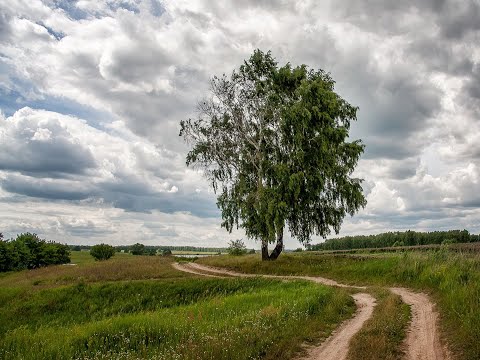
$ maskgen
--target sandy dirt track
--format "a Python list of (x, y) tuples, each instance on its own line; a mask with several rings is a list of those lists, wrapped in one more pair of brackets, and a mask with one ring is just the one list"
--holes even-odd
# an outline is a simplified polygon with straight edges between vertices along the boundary
[[(426, 294), (414, 292), (404, 288), (390, 288), (390, 290), (401, 297), (403, 302), (411, 306), (412, 319), (405, 342), (406, 352), (405, 360), (450, 360), (449, 352), (441, 344), (438, 328), (438, 315)], [(344, 360), (348, 352), (348, 345), (351, 339), (361, 328), (366, 320), (370, 318), (376, 305), (375, 300), (370, 294), (364, 293), (353, 294), (357, 307), (354, 317), (346, 321), (326, 340), (319, 346), (308, 349), (308, 356), (301, 360), (312, 360), (316, 359), (329, 360)], [(286, 276), (245, 274), (193, 263), (182, 264), (178, 263), (173, 266), (178, 270), (204, 276), (217, 277), (233, 276), (238, 277), (253, 277), (260, 276), (268, 278), (308, 280), (327, 285), (333, 286), (366, 289), (363, 287), (351, 286), (339, 283), (333, 280), (321, 277), (305, 276)]]
[(390, 288), (390, 290), (396, 294), (401, 296), (403, 302), (411, 306), (412, 315), (412, 319), (405, 343), (406, 343), (406, 360), (446, 360), (450, 358), (447, 350), (442, 346), (438, 329), (438, 315), (429, 299), (427, 295), (422, 293), (416, 293), (404, 288)]
[(362, 293), (353, 294), (353, 297), (357, 306), (357, 310), (354, 317), (342, 323), (338, 329), (319, 346), (311, 348), (308, 352), (307, 356), (301, 358), (301, 360), (312, 360), (316, 359), (329, 360), (342, 360), (346, 359), (348, 353), (350, 340), (362, 327), (365, 321), (370, 318), (376, 305), (375, 300), (370, 294)]

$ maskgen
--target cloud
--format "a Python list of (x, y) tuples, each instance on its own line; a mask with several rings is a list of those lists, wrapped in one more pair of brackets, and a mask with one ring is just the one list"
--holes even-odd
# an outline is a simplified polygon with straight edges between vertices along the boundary
[[(359, 215), (346, 219), (341, 233), (376, 232), (394, 229), (434, 229), (447, 227), (479, 229), (480, 212), (476, 211), (480, 153), (478, 142), (480, 107), (480, 69), (477, 43), (480, 38), (479, 7), (478, 1), (440, 0), (391, 2), (346, 0), (334, 3), (309, 1), (184, 1), (132, 0), (112, 1), (16, 0), (0, 5), (0, 108), (6, 118), (0, 116), (0, 202), (12, 211), (22, 203), (38, 210), (38, 217), (23, 210), (8, 220), (8, 231), (41, 230), (53, 237), (64, 239), (121, 242), (129, 241), (225, 244), (213, 193), (199, 173), (185, 167), (185, 156), (188, 146), (178, 136), (180, 120), (195, 116), (195, 104), (208, 93), (208, 79), (214, 75), (228, 74), (256, 49), (270, 50), (280, 63), (307, 64), (314, 69), (321, 68), (331, 73), (339, 93), (352, 104), (359, 107), (358, 120), (352, 125), (351, 139), (361, 138), (367, 147), (356, 172), (361, 178), (369, 203)], [(297, 244), (287, 236), (289, 247)]]
[(0, 174), (3, 174), (0, 184), (5, 191), (30, 197), (52, 200), (71, 200), (100, 199), (116, 207), (130, 211), (147, 212), (158, 210), (168, 213), (181, 212), (189, 212), (202, 217), (214, 217), (219, 215), (212, 197), (208, 192), (196, 192), (202, 177), (182, 167), (184, 159), (177, 154), (161, 149), (132, 133), (120, 122), (113, 123), (104, 129), (93, 128), (87, 124), (85, 120), (48, 111), (23, 108), (0, 123)]
[(38, 113), (28, 108), (23, 108), (12, 117), (0, 123), (1, 150), (0, 155), (0, 170), (14, 171), (39, 177), (58, 177), (83, 174), (89, 169), (97, 167), (92, 153), (88, 147), (81, 143), (79, 138), (72, 136), (67, 127), (63, 124), (51, 113)]

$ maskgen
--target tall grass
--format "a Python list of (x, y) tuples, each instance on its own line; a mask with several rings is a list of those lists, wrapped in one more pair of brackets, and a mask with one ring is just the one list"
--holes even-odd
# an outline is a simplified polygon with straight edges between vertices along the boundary
[(250, 273), (262, 273), (284, 275), (298, 274), (327, 276), (344, 282), (354, 284), (388, 286), (405, 286), (430, 292), (440, 309), (442, 329), (448, 340), (452, 350), (460, 359), (480, 359), (480, 255), (454, 253), (444, 250), (428, 252), (405, 252), (401, 254), (390, 254), (384, 257), (378, 256), (373, 257), (350, 255), (326, 255), (319, 253), (295, 255), (284, 254), (277, 262), (261, 262), (259, 256), (246, 256), (241, 258), (227, 257), (207, 258), (199, 260), (200, 262)]
[[(0, 339), (0, 358), (7, 359), (139, 359), (252, 359), (256, 358), (285, 359), (298, 349), (304, 339), (321, 332), (326, 336), (339, 322), (353, 312), (354, 307), (350, 297), (343, 291), (305, 282), (285, 282), (255, 279), (236, 280), (225, 280), (203, 281), (204, 294), (214, 294), (211, 298), (201, 300), (189, 305), (172, 305), (184, 303), (188, 296), (179, 299), (174, 291), (164, 298), (169, 298), (172, 306), (158, 309), (153, 306), (145, 306), (143, 310), (156, 309), (127, 314), (122, 311), (113, 316), (99, 316), (100, 320), (78, 321), (63, 321), (67, 310), (56, 315), (61, 322), (38, 321), (36, 325), (19, 325), (7, 331)], [(79, 320), (86, 320), (84, 316), (77, 313)], [(186, 283), (176, 286), (185, 288)]]

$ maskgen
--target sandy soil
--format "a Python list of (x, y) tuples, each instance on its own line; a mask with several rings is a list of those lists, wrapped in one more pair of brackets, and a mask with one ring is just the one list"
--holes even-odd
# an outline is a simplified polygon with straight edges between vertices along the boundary
[(450, 358), (447, 350), (442, 346), (438, 329), (438, 314), (435, 310), (427, 295), (422, 293), (416, 293), (404, 288), (390, 288), (391, 291), (401, 296), (403, 302), (411, 306), (412, 315), (412, 319), (405, 343), (406, 345), (406, 360), (446, 360)]
[[(406, 348), (405, 360), (450, 360), (449, 352), (441, 343), (438, 328), (438, 314), (435, 310), (427, 295), (422, 293), (416, 293), (404, 288), (391, 288), (390, 290), (401, 297), (403, 302), (411, 306), (412, 319), (405, 342)], [(353, 294), (357, 307), (354, 317), (344, 322), (324, 343), (317, 347), (309, 348), (307, 357), (301, 359), (306, 360), (320, 359), (325, 360), (340, 360), (345, 359), (348, 352), (348, 345), (351, 339), (361, 328), (366, 320), (370, 318), (376, 305), (375, 300), (371, 295), (364, 293)], [(333, 280), (321, 277), (301, 276), (282, 276), (245, 274), (211, 267), (194, 263), (174, 264), (173, 266), (178, 270), (205, 276), (218, 277), (232, 276), (247, 277), (263, 276), (268, 278), (289, 279), (299, 279), (312, 281), (330, 286), (347, 287), (365, 289), (365, 287), (358, 287), (341, 284)]]
[(325, 360), (341, 360), (346, 359), (351, 338), (361, 329), (365, 321), (371, 317), (374, 308), (376, 304), (375, 299), (370, 294), (362, 293), (353, 294), (353, 297), (357, 306), (357, 310), (353, 318), (346, 321), (328, 338), (320, 346), (311, 348), (308, 352), (306, 356), (301, 358), (303, 360), (314, 360), (318, 359)]

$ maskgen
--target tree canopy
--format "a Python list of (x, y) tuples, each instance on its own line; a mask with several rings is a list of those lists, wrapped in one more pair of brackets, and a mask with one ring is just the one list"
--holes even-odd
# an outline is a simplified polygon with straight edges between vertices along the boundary
[(112, 246), (107, 244), (101, 243), (103, 244), (98, 244), (93, 246), (90, 250), (90, 255), (95, 258), (95, 260), (101, 261), (110, 259), (111, 257), (115, 255), (115, 248)]
[(3, 236), (0, 232), (0, 272), (28, 269), (33, 269), (50, 265), (70, 263), (70, 253), (67, 245), (40, 239), (37, 234), (27, 232), (17, 235), (16, 239), (3, 240)]
[[(284, 229), (286, 225), (292, 236), (307, 245), (313, 235), (327, 236), (333, 230), (338, 233), (346, 213), (352, 215), (367, 203), (361, 189), (361, 179), (351, 177), (364, 147), (360, 140), (348, 141), (350, 122), (356, 120), (357, 107), (352, 106), (334, 91), (334, 82), (330, 75), (322, 70), (313, 70), (304, 65), (294, 67), (290, 64), (279, 67), (271, 54), (256, 50), (248, 60), (229, 76), (212, 77), (210, 95), (198, 104), (198, 118), (181, 121), (180, 135), (193, 146), (186, 159), (187, 165), (201, 167), (218, 195), (217, 204), (221, 210), (223, 219), (222, 226), (231, 232), (234, 227), (242, 227), (248, 237), (262, 241), (262, 259), (276, 259), (282, 250)], [(275, 250), (268, 254), (268, 243), (276, 242)]]

